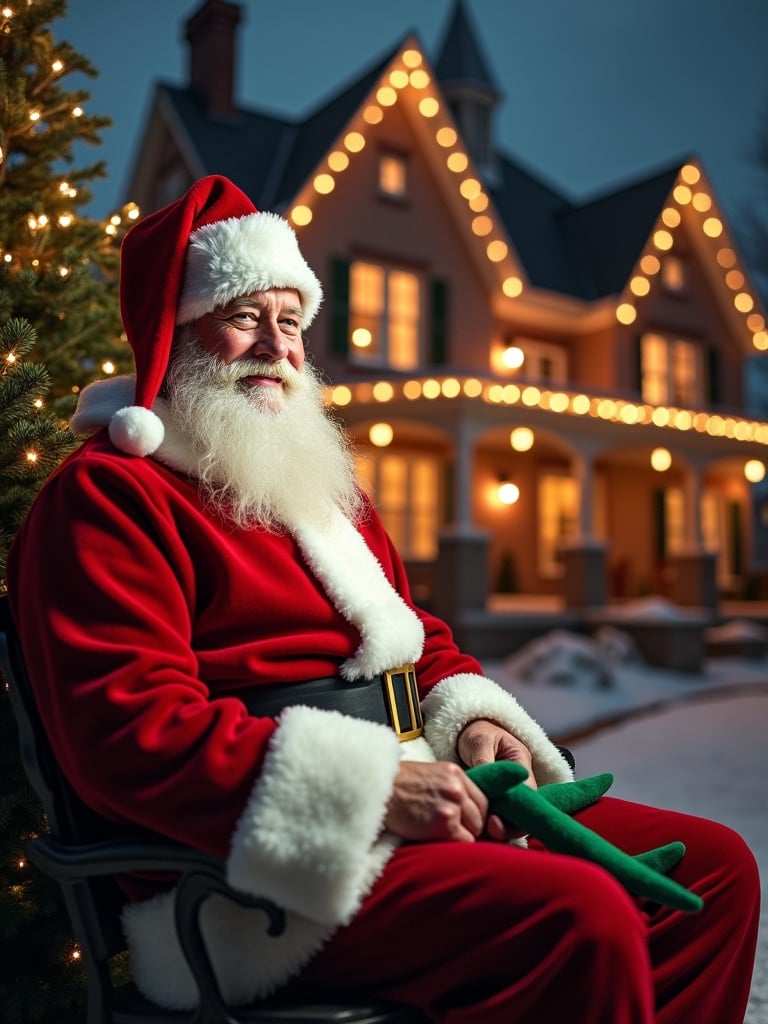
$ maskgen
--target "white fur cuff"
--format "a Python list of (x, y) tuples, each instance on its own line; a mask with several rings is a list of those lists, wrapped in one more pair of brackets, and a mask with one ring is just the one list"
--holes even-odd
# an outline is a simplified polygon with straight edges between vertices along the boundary
[(228, 881), (236, 888), (268, 898), (315, 921), (331, 925), (346, 923), (353, 915), (394, 848), (388, 837), (379, 840), (387, 804), (400, 761), (400, 745), (394, 733), (385, 726), (344, 716), (338, 713), (294, 705), (282, 713), (261, 773), (235, 831), (227, 865)]
[(457, 741), (459, 733), (469, 722), (479, 719), (489, 719), (504, 727), (529, 748), (533, 758), (533, 771), (539, 784), (572, 780), (573, 773), (555, 745), (549, 740), (541, 726), (522, 709), (517, 700), (491, 680), (475, 674), (460, 674), (444, 679), (432, 689), (423, 702), (426, 737), (438, 760), (458, 762)]

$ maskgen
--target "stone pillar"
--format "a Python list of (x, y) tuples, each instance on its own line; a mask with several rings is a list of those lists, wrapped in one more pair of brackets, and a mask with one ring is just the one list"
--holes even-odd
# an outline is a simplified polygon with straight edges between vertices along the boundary
[(681, 606), (701, 608), (714, 614), (717, 610), (719, 598), (716, 575), (716, 553), (699, 549), (683, 552), (670, 556), (670, 600)]
[(440, 532), (433, 601), (433, 606), (436, 614), (452, 626), (458, 622), (458, 615), (462, 610), (475, 609), (484, 609), (489, 591), (489, 537), (487, 532), (451, 529)]
[(605, 605), (607, 598), (607, 570), (606, 545), (593, 539), (581, 538), (563, 547), (561, 554), (564, 567), (563, 588), (562, 586), (565, 608), (572, 609), (597, 608)]

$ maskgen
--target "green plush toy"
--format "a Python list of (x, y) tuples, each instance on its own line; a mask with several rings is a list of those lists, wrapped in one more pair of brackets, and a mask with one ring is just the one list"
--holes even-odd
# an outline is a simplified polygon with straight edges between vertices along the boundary
[(545, 785), (536, 790), (524, 784), (529, 772), (521, 765), (507, 760), (469, 768), (466, 773), (488, 798), (490, 812), (499, 816), (508, 824), (538, 839), (552, 851), (574, 855), (595, 862), (608, 870), (632, 893), (683, 911), (698, 912), (704, 907), (702, 899), (664, 875), (677, 864), (685, 852), (684, 843), (674, 842), (632, 857), (569, 816), (599, 799), (613, 783), (613, 776), (608, 773), (573, 782)]

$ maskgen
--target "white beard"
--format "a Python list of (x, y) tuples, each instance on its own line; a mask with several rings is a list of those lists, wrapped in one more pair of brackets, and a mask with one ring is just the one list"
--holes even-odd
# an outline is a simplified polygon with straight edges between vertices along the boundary
[[(360, 512), (361, 500), (349, 445), (340, 425), (331, 420), (323, 406), (319, 373), (306, 363), (299, 373), (285, 360), (278, 363), (244, 358), (228, 364), (202, 350), (192, 326), (179, 328), (164, 389), (174, 423), (191, 445), (201, 492), (207, 505), (238, 526), (278, 530), (297, 522), (328, 523), (335, 507), (354, 521)], [(282, 387), (258, 387), (249, 392), (238, 386), (238, 380), (249, 375), (278, 376), (284, 381)]]

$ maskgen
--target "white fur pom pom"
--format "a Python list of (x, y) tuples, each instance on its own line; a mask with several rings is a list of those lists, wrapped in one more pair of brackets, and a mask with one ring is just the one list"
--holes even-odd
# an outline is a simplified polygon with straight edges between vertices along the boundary
[(109, 436), (113, 444), (122, 451), (128, 454), (142, 457), (153, 454), (160, 446), (164, 438), (164, 427), (160, 418), (149, 409), (139, 406), (127, 406), (120, 409), (112, 416), (109, 426)]

